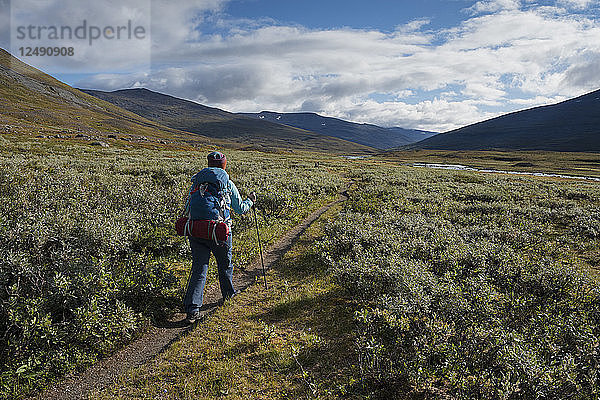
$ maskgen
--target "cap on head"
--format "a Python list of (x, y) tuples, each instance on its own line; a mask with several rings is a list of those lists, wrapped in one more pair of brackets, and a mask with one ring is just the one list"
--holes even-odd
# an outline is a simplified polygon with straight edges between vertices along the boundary
[(208, 161), (208, 166), (211, 167), (216, 167), (225, 169), (227, 161), (226, 157), (224, 154), (217, 151), (215, 151), (210, 153), (207, 157)]

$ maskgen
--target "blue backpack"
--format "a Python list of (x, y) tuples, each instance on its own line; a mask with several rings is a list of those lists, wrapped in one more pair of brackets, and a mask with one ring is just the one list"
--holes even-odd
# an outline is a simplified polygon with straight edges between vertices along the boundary
[(204, 220), (229, 221), (230, 217), (229, 204), (229, 194), (227, 189), (229, 177), (226, 171), (220, 168), (205, 168), (192, 177), (192, 185), (186, 208), (189, 212), (190, 220)]

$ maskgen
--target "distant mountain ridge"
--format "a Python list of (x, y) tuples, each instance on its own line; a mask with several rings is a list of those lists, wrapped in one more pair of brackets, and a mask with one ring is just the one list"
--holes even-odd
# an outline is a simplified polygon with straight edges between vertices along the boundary
[(297, 128), (261, 120), (202, 105), (198, 103), (145, 89), (126, 89), (109, 92), (94, 90), (80, 89), (81, 91), (113, 104), (143, 117), (171, 128), (219, 139), (231, 141), (243, 145), (273, 148), (292, 148), (317, 151), (328, 150), (334, 152), (372, 152), (376, 149), (349, 141)]
[(600, 152), (600, 89), (590, 93), (552, 105), (542, 106), (515, 112), (437, 135), (404, 148), (440, 150), (534, 150), (581, 152), (586, 151)]
[[(19, 60), (3, 49), (0, 49), (0, 124), (4, 126), (4, 130), (10, 133), (32, 135), (40, 138), (50, 138), (71, 139), (77, 137), (81, 140), (103, 140), (110, 136), (118, 135), (129, 140), (151, 140), (155, 141), (174, 140), (187, 141), (192, 135), (164, 126), (82, 92)], [(209, 143), (208, 138), (197, 136), (195, 142)]]
[(299, 128), (373, 147), (383, 150), (417, 142), (437, 134), (437, 133), (402, 128), (398, 127), (386, 128), (370, 124), (361, 124), (330, 117), (325, 117), (315, 113), (280, 113), (267, 111), (263, 111), (259, 113), (242, 113), (241, 115), (249, 116), (254, 118)]

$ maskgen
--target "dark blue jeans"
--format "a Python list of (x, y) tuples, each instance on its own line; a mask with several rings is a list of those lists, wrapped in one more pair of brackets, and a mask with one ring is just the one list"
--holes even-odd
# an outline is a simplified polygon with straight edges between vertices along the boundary
[(186, 313), (192, 313), (199, 310), (203, 303), (203, 295), (211, 252), (215, 255), (218, 269), (218, 274), (221, 292), (224, 299), (232, 297), (235, 292), (232, 281), (233, 276), (232, 253), (232, 238), (231, 234), (224, 245), (219, 245), (211, 240), (202, 239), (191, 237), (189, 238), (192, 255), (192, 268), (185, 295), (184, 304)]

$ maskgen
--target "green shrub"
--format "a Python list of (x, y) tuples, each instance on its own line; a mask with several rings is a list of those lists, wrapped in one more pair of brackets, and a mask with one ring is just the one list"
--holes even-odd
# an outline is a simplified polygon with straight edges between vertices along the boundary
[[(588, 200), (593, 184), (565, 182), (549, 183), (533, 179), (479, 175), (471, 179), (467, 173), (381, 169), (356, 173), (358, 191), (354, 190), (343, 214), (327, 229), (325, 242), (320, 244), (323, 263), (328, 266), (339, 284), (358, 303), (356, 351), (360, 366), (359, 382), (376, 396), (387, 388), (409, 382), (417, 392), (442, 394), (460, 399), (522, 399), (595, 398), (599, 397), (600, 324), (598, 309), (600, 294), (596, 282), (581, 270), (585, 259), (579, 239), (597, 240), (596, 227), (600, 222), (597, 204)], [(566, 192), (565, 200), (557, 200), (554, 194)], [(574, 218), (557, 217), (557, 211)], [(553, 210), (539, 205), (554, 204)]]
[[(173, 226), (182, 209), (191, 176), (204, 166), (197, 153), (106, 150), (95, 152), (75, 147), (57, 148), (36, 152), (28, 152), (0, 155), (0, 397), (18, 397), (32, 387), (37, 388), (75, 368), (80, 368), (110, 353), (142, 332), (151, 321), (166, 318), (180, 306), (185, 278), (171, 264), (189, 263), (189, 250), (186, 240), (176, 236)], [(279, 234), (308, 212), (314, 202), (325, 201), (341, 187), (342, 179), (301, 160), (231, 151), (229, 174), (245, 196), (251, 189), (260, 194), (261, 224), (265, 231)], [(243, 216), (235, 219), (234, 234), (241, 239), (247, 236), (254, 224), (251, 218)], [(253, 257), (253, 250), (239, 242), (242, 251), (235, 254), (237, 261), (246, 262)], [(288, 170), (288, 163), (296, 166)]]

